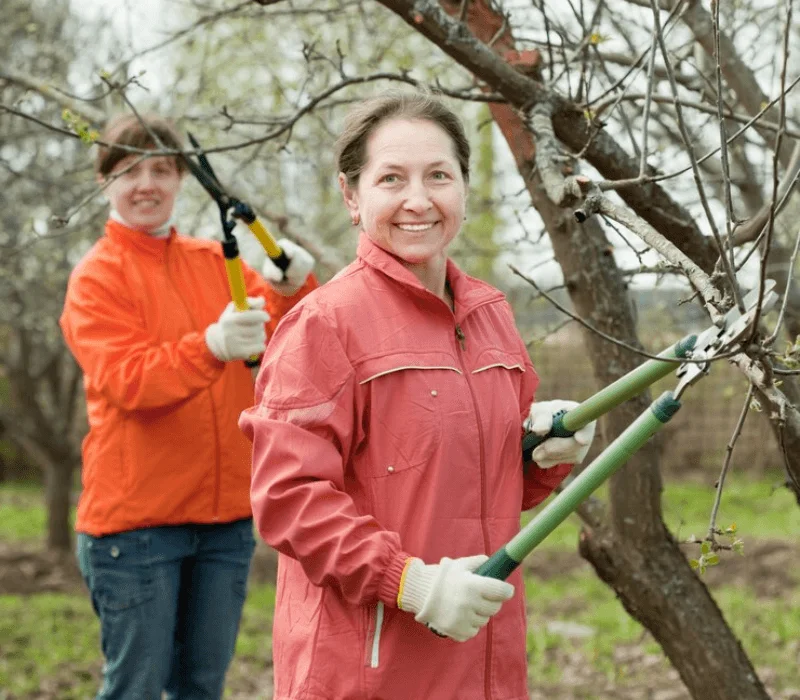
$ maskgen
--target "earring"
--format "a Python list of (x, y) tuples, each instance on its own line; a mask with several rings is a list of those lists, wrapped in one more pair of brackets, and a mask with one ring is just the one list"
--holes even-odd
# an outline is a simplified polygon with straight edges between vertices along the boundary
[(356, 214), (351, 217), (351, 219), (353, 226), (357, 226), (360, 222), (360, 214)]

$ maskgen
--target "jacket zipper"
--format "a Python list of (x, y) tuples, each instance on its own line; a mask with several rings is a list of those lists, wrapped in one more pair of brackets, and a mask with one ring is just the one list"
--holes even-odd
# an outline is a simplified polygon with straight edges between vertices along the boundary
[[(215, 451), (214, 488), (214, 494), (212, 510), (212, 520), (216, 522), (219, 518), (218, 512), (219, 508), (221, 470), (221, 462), (219, 438), (219, 430), (217, 414), (217, 409), (211, 386), (207, 389), (212, 410), (213, 436)], [(165, 252), (165, 265), (166, 275), (172, 288), (176, 292), (193, 327), (198, 326), (189, 306), (180, 291), (174, 283), (170, 273), (169, 258), (169, 245), (167, 245)]]
[[(466, 336), (459, 324), (455, 324), (455, 332), (460, 348), (458, 352), (460, 364), (469, 388), (477, 418), (479, 445), (479, 454), (481, 489), (481, 524), (484, 543), (484, 551), (489, 549), (489, 535), (486, 523), (486, 514), (487, 510), (486, 497), (485, 447), (479, 408), (469, 374), (465, 366), (463, 355), (466, 344)], [(485, 665), (485, 697), (491, 700), (491, 652), (493, 632), (493, 623), (491, 619), (487, 625), (487, 639)]]
[(461, 350), (464, 351), (465, 349), (466, 336), (460, 326), (460, 325), (456, 324), (455, 329), (455, 333), (461, 347)]
[(384, 603), (380, 600), (375, 607), (375, 626), (368, 652), (370, 668), (375, 669), (379, 668), (379, 660), (380, 640), (384, 616)]

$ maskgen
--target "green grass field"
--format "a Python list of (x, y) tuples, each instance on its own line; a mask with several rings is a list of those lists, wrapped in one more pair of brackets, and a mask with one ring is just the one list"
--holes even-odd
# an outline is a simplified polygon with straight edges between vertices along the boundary
[[(574, 553), (578, 524), (570, 517), (542, 546), (542, 558), (564, 564), (551, 571), (527, 575), (526, 586), (530, 605), (528, 643), (532, 689), (557, 698), (647, 697), (644, 690), (680, 684), (663, 655), (648, 633), (627, 615), (613, 594)], [(727, 553), (712, 573), (710, 589), (774, 697), (789, 699), (800, 685), (800, 611), (799, 510), (786, 490), (773, 490), (771, 480), (753, 481), (732, 479), (723, 500), (719, 525), (737, 524), (738, 535), (745, 541), (744, 557)], [(98, 624), (85, 594), (79, 592), (0, 596), (0, 700), (39, 698), (82, 700), (96, 693), (101, 664), (98, 640)], [(235, 660), (229, 674), (227, 699), (267, 698), (274, 586), (253, 580), (245, 607)], [(45, 518), (37, 489), (4, 486), (0, 490), (0, 543), (7, 549), (17, 542), (29, 548), (43, 537)], [(694, 483), (666, 484), (663, 502), (667, 524), (683, 539), (693, 533), (700, 537), (705, 533), (714, 493), (712, 487)]]

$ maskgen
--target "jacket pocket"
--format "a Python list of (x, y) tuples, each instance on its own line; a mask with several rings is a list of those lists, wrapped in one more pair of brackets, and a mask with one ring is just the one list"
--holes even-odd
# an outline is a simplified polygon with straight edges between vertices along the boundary
[(364, 399), (368, 424), (365, 431), (370, 437), (367, 458), (364, 462), (374, 477), (386, 477), (408, 469), (423, 468), (430, 462), (442, 439), (442, 401), (439, 397), (444, 387), (456, 379), (462, 379), (461, 372), (449, 357), (430, 356), (424, 353), (420, 354), (399, 353), (371, 359), (360, 364), (357, 369), (358, 382), (365, 394)]
[(381, 660), (380, 655), (380, 644), (384, 621), (385, 607), (383, 602), (379, 601), (377, 604), (368, 608), (368, 619), (366, 641), (366, 664), (369, 668), (376, 669), (380, 667)]
[(498, 348), (488, 348), (480, 352), (476, 359), (471, 372), (474, 375), (493, 369), (503, 369), (511, 371), (517, 371), (521, 373), (525, 371), (525, 366), (522, 359), (518, 353), (514, 353)]

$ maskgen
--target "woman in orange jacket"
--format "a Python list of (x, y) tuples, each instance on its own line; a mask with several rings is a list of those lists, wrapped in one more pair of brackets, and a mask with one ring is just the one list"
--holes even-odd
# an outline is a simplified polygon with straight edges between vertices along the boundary
[(254, 541), (249, 497), (250, 445), (235, 424), (240, 413), (253, 402), (253, 381), (244, 359), (261, 354), (280, 317), (317, 285), (310, 253), (286, 240), (279, 242), (290, 261), (284, 281), (273, 286), (265, 279), (283, 279), (268, 257), (261, 275), (243, 265), (250, 310), (238, 312), (232, 305), (220, 243), (181, 236), (169, 222), (186, 171), (180, 157), (142, 154), (157, 145), (180, 150), (182, 141), (170, 123), (158, 117), (125, 116), (112, 120), (101, 139), (95, 170), (112, 206), (105, 233), (72, 271), (60, 322), (66, 342), (83, 370), (89, 429), (83, 444), (82, 488), (76, 521), (78, 560), (101, 624), (101, 641), (105, 660), (103, 685), (97, 697), (106, 700), (160, 699), (164, 690), (170, 700), (216, 700), (222, 696), (225, 674), (234, 650)]

